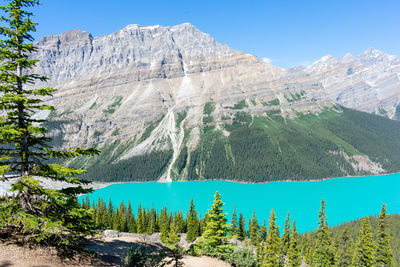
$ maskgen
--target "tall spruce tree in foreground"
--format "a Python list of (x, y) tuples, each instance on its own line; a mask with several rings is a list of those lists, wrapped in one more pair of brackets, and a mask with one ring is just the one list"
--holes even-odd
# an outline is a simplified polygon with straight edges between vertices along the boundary
[(224, 213), (223, 208), (224, 203), (222, 202), (221, 197), (218, 191), (217, 191), (214, 197), (214, 204), (211, 205), (211, 209), (208, 210), (208, 219), (206, 227), (201, 240), (199, 244), (203, 253), (207, 255), (216, 256), (220, 256), (227, 252), (232, 247), (227, 244), (228, 237), (227, 239), (228, 226), (226, 217), (225, 217), (227, 213)]
[(326, 205), (322, 198), (321, 205), (321, 209), (319, 213), (319, 219), (317, 232), (317, 236), (315, 242), (315, 247), (312, 260), (312, 266), (330, 266), (334, 265), (334, 255), (333, 250), (331, 244), (331, 239), (330, 234), (328, 228), (327, 218), (325, 209)]
[(378, 266), (391, 266), (391, 263), (393, 259), (393, 253), (391, 249), (390, 240), (390, 236), (387, 231), (388, 226), (386, 210), (386, 205), (383, 205), (382, 208), (378, 221), (377, 242), (376, 256), (375, 257), (376, 262), (375, 265)]
[(367, 216), (363, 221), (362, 225), (362, 229), (361, 229), (354, 249), (354, 253), (352, 261), (352, 266), (361, 266), (366, 267), (373, 266), (374, 260), (374, 255), (375, 249), (372, 232), (369, 220)]
[[(79, 194), (88, 193), (93, 190), (81, 187), (89, 182), (78, 177), (84, 170), (70, 168), (62, 164), (52, 163), (54, 158), (65, 160), (81, 156), (91, 156), (100, 152), (96, 150), (76, 148), (65, 151), (53, 151), (48, 143), (52, 140), (46, 136), (47, 130), (42, 124), (47, 121), (33, 116), (36, 112), (47, 110), (54, 110), (53, 106), (44, 104), (42, 99), (51, 97), (56, 89), (46, 87), (37, 89), (32, 87), (38, 82), (46, 82), (49, 78), (31, 72), (38, 60), (30, 58), (31, 54), (37, 50), (32, 43), (33, 39), (31, 32), (35, 31), (36, 24), (31, 20), (32, 14), (30, 9), (40, 3), (35, 0), (10, 0), (6, 6), (1, 6), (2, 13), (0, 31), (1, 36), (0, 45), (0, 89), (1, 93), (0, 102), (0, 108), (2, 112), (0, 119), (0, 172), (2, 181), (12, 180), (11, 189), (15, 195), (1, 200), (1, 212), (7, 212), (8, 218), (0, 222), (2, 229), (10, 228), (14, 231), (28, 235), (34, 240), (39, 241), (67, 242), (67, 238), (61, 238), (62, 235), (72, 236), (90, 228), (90, 215), (88, 211), (80, 206), (76, 198)], [(37, 177), (63, 182), (75, 185), (61, 190), (43, 188)]]

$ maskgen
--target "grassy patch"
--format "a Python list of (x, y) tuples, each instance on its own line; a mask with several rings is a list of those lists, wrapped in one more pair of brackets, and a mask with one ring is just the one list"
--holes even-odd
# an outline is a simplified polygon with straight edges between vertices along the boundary
[(261, 103), (265, 106), (279, 106), (280, 104), (280, 100), (277, 98), (274, 99), (270, 101), (264, 101)]
[(203, 114), (208, 115), (210, 115), (215, 109), (215, 103), (211, 102), (207, 102), (204, 107), (203, 112)]
[(150, 136), (152, 132), (158, 125), (165, 116), (165, 114), (164, 113), (157, 121), (151, 122), (146, 123), (148, 124), (146, 128), (139, 141), (140, 144), (142, 142)]
[(306, 92), (305, 91), (301, 91), (301, 92), (288, 95), (285, 94), (284, 96), (288, 102), (296, 102), (302, 99), (306, 94)]
[(213, 122), (214, 120), (212, 116), (205, 116), (207, 117), (203, 117), (203, 123), (205, 124)]
[(178, 113), (176, 113), (176, 120), (175, 124), (176, 128), (179, 128), (182, 121), (186, 118), (187, 114), (186, 110), (183, 111)]
[(113, 99), (112, 105), (111, 103), (107, 108), (108, 109), (104, 111), (104, 113), (109, 114), (113, 114), (115, 112), (116, 108), (120, 106), (121, 104), (121, 102), (123, 98), (122, 96), (114, 96)]
[(247, 108), (248, 106), (246, 102), (247, 101), (243, 99), (243, 100), (240, 101), (233, 106), (233, 109), (240, 109)]

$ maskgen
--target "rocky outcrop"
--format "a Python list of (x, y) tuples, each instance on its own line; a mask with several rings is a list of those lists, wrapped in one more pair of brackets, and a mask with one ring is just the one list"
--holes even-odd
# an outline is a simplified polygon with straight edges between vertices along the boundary
[(346, 107), (380, 115), (386, 116), (392, 119), (400, 119), (400, 61), (399, 57), (386, 54), (370, 47), (358, 56), (347, 54), (342, 58), (336, 58), (329, 55), (325, 56), (311, 65), (302, 69), (323, 84), (327, 96), (332, 100)]

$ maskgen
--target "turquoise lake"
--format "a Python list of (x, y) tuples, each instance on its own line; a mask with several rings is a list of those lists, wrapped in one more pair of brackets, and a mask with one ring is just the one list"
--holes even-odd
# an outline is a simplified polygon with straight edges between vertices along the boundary
[(219, 191), (225, 204), (224, 209), (227, 213), (228, 221), (235, 205), (238, 212), (242, 212), (246, 219), (250, 218), (254, 209), (261, 225), (264, 219), (268, 220), (271, 209), (275, 210), (279, 225), (282, 227), (288, 211), (295, 220), (299, 231), (303, 232), (316, 229), (321, 198), (325, 199), (327, 205), (326, 210), (329, 225), (336, 225), (368, 215), (374, 215), (379, 213), (382, 205), (387, 204), (389, 213), (400, 213), (400, 174), (378, 176), (343, 178), (309, 182), (277, 182), (258, 184), (246, 184), (222, 181), (203, 181), (160, 183), (151, 182), (141, 183), (127, 183), (111, 185), (105, 188), (96, 190), (88, 196), (95, 201), (100, 197), (106, 202), (111, 198), (115, 207), (123, 200), (126, 205), (130, 200), (135, 214), (139, 203), (148, 209), (153, 205), (158, 210), (165, 206), (170, 210), (175, 211), (182, 209), (185, 214), (192, 197), (198, 211), (203, 215), (212, 203), (215, 192)]

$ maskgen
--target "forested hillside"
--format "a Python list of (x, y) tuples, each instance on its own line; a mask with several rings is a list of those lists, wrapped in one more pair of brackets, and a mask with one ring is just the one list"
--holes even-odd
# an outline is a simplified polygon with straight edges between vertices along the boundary
[[(374, 115), (337, 106), (315, 114), (306, 114), (298, 113), (293, 117), (283, 116), (279, 110), (272, 110), (260, 115), (252, 115), (240, 110), (232, 113), (231, 117), (220, 118), (223, 123), (213, 124), (214, 118), (205, 111), (206, 125), (202, 128), (198, 144), (194, 147), (189, 145), (188, 141), (191, 129), (185, 129), (185, 136), (179, 155), (174, 163), (173, 172), (175, 180), (193, 180), (224, 179), (251, 182), (261, 182), (283, 180), (306, 180), (346, 176), (398, 172), (400, 168), (400, 122)], [(162, 175), (172, 158), (172, 151), (154, 151), (150, 153), (115, 162), (112, 157), (103, 156), (104, 161), (98, 161), (89, 168), (87, 177), (94, 180), (105, 181), (156, 180)]]
[[(394, 214), (392, 215), (388, 215), (388, 232), (391, 237), (390, 242), (394, 257), (394, 266), (400, 266), (400, 214)], [(352, 245), (356, 243), (357, 237), (362, 227), (364, 217), (356, 220), (349, 222), (344, 223), (338, 226), (332, 227), (329, 229), (336, 246), (339, 246), (340, 238), (345, 228), (346, 228), (352, 241)], [(371, 226), (373, 236), (376, 237), (377, 236), (379, 219), (378, 216), (371, 216), (367, 218), (369, 218)], [(316, 231), (300, 235), (303, 243), (312, 240), (316, 239), (317, 232)], [(376, 238), (373, 239), (376, 241)]]

